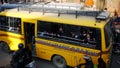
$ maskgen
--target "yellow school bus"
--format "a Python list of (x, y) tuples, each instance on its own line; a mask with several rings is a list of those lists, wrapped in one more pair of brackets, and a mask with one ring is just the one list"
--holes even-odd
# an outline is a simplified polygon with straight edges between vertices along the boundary
[[(99, 11), (92, 12), (74, 11), (71, 12), (67, 11), (67, 13), (61, 12), (61, 10), (58, 10), (58, 15), (55, 11), (55, 13), (50, 12), (48, 13), (43, 12), (46, 10), (39, 8), (43, 11), (36, 12), (35, 9), (32, 11), (20, 8), (18, 9), (7, 10), (0, 13), (0, 44), (7, 49), (12, 50), (16, 50), (18, 49), (17, 46), (19, 43), (23, 43), (24, 45), (29, 46), (31, 50), (35, 50), (36, 51), (36, 55), (39, 59), (40, 58), (51, 61), (58, 67), (65, 68), (68, 64), (68, 66), (75, 67), (81, 64), (85, 63), (85, 59), (84, 59), (87, 55), (92, 60), (94, 65), (97, 66), (98, 64), (98, 58), (102, 58), (108, 67), (108, 64), (110, 59), (112, 44), (112, 35), (110, 25), (111, 21), (108, 12), (97, 12)], [(93, 14), (97, 13), (96, 14), (96, 15)], [(34, 45), (35, 49), (33, 47)], [(31, 6), (26, 6), (29, 7)]]

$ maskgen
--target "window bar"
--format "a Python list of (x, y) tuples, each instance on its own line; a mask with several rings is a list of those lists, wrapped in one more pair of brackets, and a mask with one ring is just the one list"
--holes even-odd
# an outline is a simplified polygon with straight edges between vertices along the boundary
[(44, 3), (42, 6), (43, 12), (43, 16), (45, 12), (44, 5)]
[(58, 10), (58, 17), (60, 17), (60, 10)]
[(45, 9), (43, 7), (43, 16), (45, 13)]
[(31, 9), (29, 7), (29, 13), (31, 13)]
[(78, 15), (77, 16), (78, 12), (79, 11), (75, 11), (76, 13), (76, 19)]
[(17, 10), (19, 11), (20, 10), (19, 7), (19, 5)]

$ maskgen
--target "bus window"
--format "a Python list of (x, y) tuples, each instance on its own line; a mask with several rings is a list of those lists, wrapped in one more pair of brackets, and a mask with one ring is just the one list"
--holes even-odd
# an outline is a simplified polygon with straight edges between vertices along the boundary
[(110, 43), (110, 40), (112, 36), (112, 32), (110, 28), (110, 26), (111, 28), (110, 23), (107, 23), (105, 26), (104, 30), (105, 32), (105, 36), (106, 44), (106, 48), (109, 47)]
[(6, 17), (4, 16), (0, 16), (0, 29), (3, 30), (7, 30), (8, 28), (7, 29), (8, 23), (6, 23)]
[(100, 29), (96, 29), (95, 31), (96, 31), (94, 36), (97, 35), (96, 38), (96, 49), (101, 50), (101, 33)]
[[(51, 29), (51, 24), (46, 22), (45, 24), (43, 21), (40, 21), (40, 23), (38, 23), (38, 37), (45, 38), (50, 38), (51, 33), (50, 35), (51, 32), (52, 34)], [(48, 27), (45, 27), (46, 26)]]
[(4, 30), (17, 33), (21, 33), (21, 19), (19, 18), (10, 17), (0, 16), (0, 29), (3, 30)]
[[(38, 37), (46, 39), (53, 40), (59, 42), (67, 43), (68, 44), (72, 44), (77, 46), (81, 46), (95, 49), (100, 49), (101, 43), (100, 41), (101, 39), (100, 29), (97, 30), (97, 28), (93, 28), (89, 27), (80, 26), (65, 24), (61, 24), (52, 22), (38, 21)], [(97, 34), (98, 36), (95, 35)]]

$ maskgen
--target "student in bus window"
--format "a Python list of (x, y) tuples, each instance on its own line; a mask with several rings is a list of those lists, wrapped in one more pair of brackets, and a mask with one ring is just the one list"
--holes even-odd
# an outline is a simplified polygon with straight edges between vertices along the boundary
[(89, 33), (91, 38), (94, 42), (95, 40), (95, 31), (94, 33), (92, 29), (88, 29), (87, 31), (88, 35)]
[(83, 40), (83, 35), (80, 31), (79, 33), (78, 38), (79, 39)]
[(15, 31), (18, 33), (19, 33), (19, 28), (17, 27)]
[(7, 30), (12, 31), (13, 29), (13, 27), (9, 27), (9, 29)]
[(90, 34), (91, 38), (92, 39), (93, 39), (95, 35), (94, 34), (92, 30), (88, 29), (87, 32), (88, 33)]
[(84, 43), (85, 39), (86, 39), (86, 35), (87, 35), (85, 31), (81, 31), (83, 32), (79, 35), (79, 39)]
[(82, 42), (84, 42), (84, 37), (82, 33), (80, 31), (78, 35), (77, 34), (77, 39), (78, 39)]
[(42, 37), (43, 36), (48, 32), (44, 31), (42, 32), (40, 32), (40, 36)]
[(62, 27), (60, 27), (57, 33), (58, 38), (59, 37), (62, 36), (64, 32)]
[(74, 32), (71, 32), (71, 37), (74, 38), (76, 37), (74, 36), (76, 36)]
[(86, 43), (90, 43), (88, 42), (93, 41), (91, 38), (90, 34), (87, 34), (85, 39), (84, 42)]
[(82, 36), (83, 36), (82, 40), (84, 40), (86, 37), (87, 33), (84, 31), (83, 30)]

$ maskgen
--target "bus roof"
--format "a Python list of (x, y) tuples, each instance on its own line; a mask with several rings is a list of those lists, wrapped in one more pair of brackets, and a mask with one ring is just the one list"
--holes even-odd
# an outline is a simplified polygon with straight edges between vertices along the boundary
[[(32, 11), (24, 10), (20, 10), (20, 8), (16, 8), (14, 9), (7, 10), (5, 11), (0, 13), (0, 15), (4, 15), (12, 17), (26, 18), (30, 19), (34, 19), (38, 20), (47, 21), (53, 22), (66, 24), (77, 25), (86, 26), (100, 28), (104, 26), (106, 24), (107, 20), (102, 21), (104, 20), (100, 21), (102, 22), (97, 22), (96, 18), (96, 14), (95, 16), (91, 16), (81, 15), (77, 16), (77, 19), (76, 16), (75, 14), (77, 14), (72, 12), (69, 14), (65, 13), (61, 13), (61, 14), (59, 17), (57, 13), (53, 13), (49, 12), (51, 13), (47, 12), (49, 13), (44, 13), (41, 11), (37, 12), (39, 11)], [(82, 12), (84, 12), (83, 10)], [(84, 14), (86, 14), (85, 12)]]

